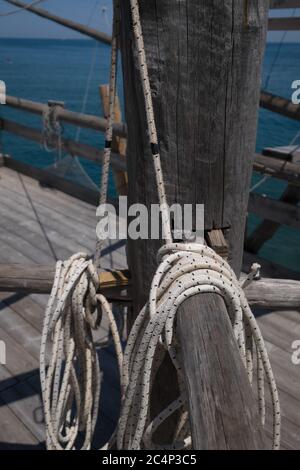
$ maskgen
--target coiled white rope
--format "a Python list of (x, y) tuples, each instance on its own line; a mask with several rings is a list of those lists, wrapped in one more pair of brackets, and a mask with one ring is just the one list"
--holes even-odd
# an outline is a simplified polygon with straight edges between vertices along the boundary
[[(48, 450), (65, 450), (74, 449), (80, 439), (80, 446), (81, 450), (90, 448), (99, 408), (100, 384), (101, 378), (98, 360), (92, 332), (99, 327), (103, 313), (107, 314), (115, 346), (120, 370), (122, 366), (122, 349), (116, 324), (109, 305), (103, 295), (97, 294), (99, 287), (99, 278), (96, 270), (91, 260), (83, 253), (78, 253), (65, 262), (58, 261), (57, 265), (53, 287), (46, 310), (42, 335), (40, 358), (40, 371), (46, 430), (46, 441)], [(46, 352), (49, 337), (52, 343), (50, 364), (46, 372)]]
[[(153, 279), (148, 302), (139, 315), (130, 334), (124, 356), (123, 371), (123, 384), (126, 390), (118, 432), (118, 449), (125, 449), (157, 448), (151, 438), (159, 424), (180, 407), (182, 415), (187, 415), (187, 405), (183, 381), (180, 351), (174, 332), (174, 322), (178, 308), (188, 297), (201, 293), (216, 293), (222, 295), (226, 304), (236, 341), (251, 384), (253, 380), (253, 365), (255, 353), (258, 361), (258, 386), (259, 408), (262, 425), (265, 421), (264, 373), (268, 381), (274, 407), (273, 412), (274, 421), (273, 438), (273, 449), (280, 448), (280, 409), (277, 389), (266, 349), (257, 323), (250, 309), (242, 288), (227, 262), (208, 247), (196, 244), (173, 244), (162, 247), (159, 251), (160, 264)], [(149, 416), (149, 399), (156, 372), (166, 352), (169, 355), (177, 371), (181, 395), (164, 412), (151, 422)], [(190, 430), (186, 425), (177, 436), (180, 440), (176, 440), (170, 445), (165, 445), (160, 448), (187, 448), (191, 445)], [(243, 283), (248, 283), (254, 278), (252, 273)], [(251, 347), (253, 338), (255, 350)]]
[[(280, 448), (280, 411), (278, 395), (272, 371), (260, 331), (248, 305), (242, 289), (228, 264), (205, 245), (173, 244), (156, 131), (149, 80), (137, 0), (130, 0), (134, 32), (138, 53), (141, 78), (143, 86), (148, 126), (162, 216), (164, 237), (167, 243), (159, 252), (160, 263), (152, 283), (149, 301), (138, 316), (129, 337), (125, 354), (122, 381), (122, 408), (117, 437), (118, 449), (190, 448), (191, 444), (185, 389), (183, 382), (181, 359), (173, 328), (174, 321), (178, 307), (187, 297), (203, 292), (216, 292), (223, 296), (227, 306), (237, 344), (251, 384), (253, 379), (254, 343), (257, 361), (259, 407), (262, 425), (265, 419), (264, 374), (267, 378), (272, 396), (274, 421), (273, 432), (273, 449)], [(122, 364), (122, 352), (118, 334), (111, 311), (103, 296), (96, 296), (97, 286), (97, 271), (85, 255), (77, 254), (65, 263), (58, 263), (56, 275), (45, 318), (41, 355), (41, 376), (47, 435), (47, 448), (75, 449), (80, 430), (84, 435), (82, 448), (89, 448), (95, 423), (100, 386), (100, 378), (91, 331), (96, 326), (99, 315), (98, 302), (110, 318), (120, 369)], [(169, 354), (178, 374), (180, 396), (151, 422), (149, 418), (149, 397), (155, 374), (165, 354)], [(116, 77), (118, 0), (114, 4), (114, 26), (110, 88), (110, 112), (106, 137), (104, 165), (102, 176), (101, 202), (106, 202), (113, 118), (113, 108), (116, 85)], [(161, 423), (176, 410), (181, 410), (181, 415), (175, 434), (174, 442), (159, 447), (153, 443), (152, 435)], [(53, 337), (52, 356), (47, 373), (45, 366), (46, 341), (50, 333)], [(101, 241), (97, 246), (98, 262), (101, 254)], [(252, 273), (245, 282), (250, 282), (253, 277)]]
[[(57, 263), (54, 283), (45, 314), (40, 353), (40, 372), (46, 431), (46, 442), (48, 450), (90, 449), (98, 415), (99, 407), (101, 376), (96, 349), (93, 339), (93, 330), (99, 328), (103, 312), (107, 315), (114, 344), (120, 372), (121, 371), (123, 356), (122, 348), (116, 323), (110, 307), (104, 296), (96, 293), (99, 289), (99, 275), (101, 252), (103, 241), (97, 242), (94, 264), (85, 253), (77, 253), (65, 262)], [(110, 96), (110, 115), (108, 119), (102, 176), (100, 201), (102, 205), (106, 200), (110, 163), (114, 102), (116, 82), (117, 35), (119, 14), (115, 3), (113, 37), (111, 57)], [(46, 370), (46, 351), (50, 342), (50, 363)], [(109, 442), (104, 447), (109, 447)]]
[[(257, 362), (258, 398), (262, 426), (265, 422), (265, 395), (264, 374), (268, 380), (273, 406), (273, 449), (280, 448), (280, 409), (278, 393), (264, 342), (256, 321), (250, 309), (242, 288), (230, 266), (212, 250), (206, 246), (195, 244), (173, 244), (157, 138), (149, 78), (148, 73), (138, 4), (138, 0), (130, 0), (134, 34), (139, 61), (139, 66), (144, 95), (146, 114), (163, 223), (163, 231), (166, 245), (160, 249), (158, 255), (160, 264), (153, 279), (148, 302), (137, 318), (131, 331), (125, 351), (123, 367), (123, 385), (125, 392), (118, 429), (117, 444), (119, 449), (151, 449), (160, 448), (167, 449), (190, 448), (191, 444), (186, 395), (182, 374), (182, 367), (180, 353), (174, 332), (174, 320), (180, 304), (189, 297), (204, 292), (219, 293), (224, 298), (242, 360), (247, 371), (250, 385), (253, 381), (254, 361), (253, 343), (255, 347)], [(163, 359), (165, 354), (169, 355), (177, 371), (180, 396), (151, 422), (149, 415), (149, 405), (151, 391), (156, 372)], [(152, 435), (161, 423), (176, 410), (181, 410), (181, 418), (178, 424), (173, 442), (158, 447), (153, 441)], [(254, 277), (253, 272), (242, 285), (249, 283)]]

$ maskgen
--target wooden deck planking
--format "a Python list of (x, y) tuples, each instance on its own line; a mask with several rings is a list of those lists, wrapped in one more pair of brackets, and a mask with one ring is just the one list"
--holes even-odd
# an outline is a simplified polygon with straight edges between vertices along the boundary
[[(281, 406), (282, 418), (282, 448), (289, 449), (300, 449), (300, 365), (294, 365), (292, 362), (292, 344), (294, 340), (300, 339), (300, 311), (277, 311), (260, 313), (258, 317), (258, 321), (267, 346), (271, 363), (278, 387)], [(267, 402), (269, 413), (267, 421), (267, 428), (271, 433), (271, 401), (269, 396)]]
[[(55, 258), (65, 259), (76, 251), (84, 251), (92, 255), (95, 245), (95, 208), (89, 205), (50, 188), (41, 187), (37, 182), (6, 168), (0, 168), (0, 262), (43, 263), (55, 263)], [(9, 293), (1, 292), (0, 297), (0, 339), (5, 340), (7, 352), (7, 362), (5, 366), (0, 366), (0, 422), (6, 425), (0, 427), (0, 449), (8, 449), (37, 448), (44, 443), (44, 430), (39, 381), (39, 360), (40, 338), (44, 311), (48, 296), (44, 295), (25, 295), (18, 293)], [(98, 448), (113, 431), (118, 417), (118, 409), (119, 385), (117, 379), (116, 363), (112, 349), (99, 350), (105, 380), (102, 389), (102, 409), (94, 447)], [(111, 241), (106, 248), (103, 263), (103, 268), (126, 268), (126, 260), (124, 246), (115, 250)], [(97, 344), (106, 343), (108, 336), (108, 323), (105, 317), (103, 323), (95, 336)]]
[[(54, 262), (53, 254), (44, 235), (46, 234), (58, 256), (69, 256), (77, 249), (93, 252), (95, 240), (95, 208), (58, 191), (42, 187), (36, 182), (25, 176), (21, 176), (6, 168), (0, 168), (0, 262)], [(7, 344), (7, 366), (0, 366), (0, 422), (4, 424), (0, 428), (0, 448), (36, 448), (43, 440), (43, 432), (38, 365), (39, 345), (43, 314), (48, 296), (35, 294), (28, 296), (15, 293), (0, 293), (0, 336)], [(259, 311), (258, 320), (267, 343), (273, 368), (277, 379), (281, 400), (283, 419), (283, 433), (282, 448), (287, 449), (293, 448), (300, 449), (300, 366), (294, 366), (291, 361), (291, 343), (296, 339), (300, 339), (300, 312), (290, 311), (264, 312)], [(115, 359), (111, 347), (100, 350), (100, 360), (104, 375), (104, 385), (102, 389), (102, 406), (100, 419), (93, 447), (98, 448), (113, 431), (118, 415), (119, 385)], [(105, 256), (105, 267), (118, 268), (126, 267), (125, 249), (122, 247)], [(100, 343), (107, 338), (108, 326), (106, 322), (97, 338)], [(266, 424), (269, 436), (271, 431), (270, 416)]]
[(5, 406), (4, 402), (0, 400), (0, 417), (1, 423), (0, 446), (0, 450), (32, 450), (42, 448), (38, 440), (32, 433), (16, 416), (9, 407)]
[[(14, 236), (18, 236), (17, 232), (22, 234), (25, 243), (19, 242), (21, 247), (34, 240), (40, 250), (49, 255), (50, 262), (53, 257), (43, 231), (45, 231), (58, 257), (65, 258), (78, 250), (85, 251), (89, 254), (93, 252), (95, 244), (95, 232), (96, 220), (94, 207), (50, 188), (41, 188), (37, 182), (20, 174), (16, 179), (15, 172), (1, 167), (0, 197), (3, 202), (2, 215), (8, 219), (7, 227), (13, 232)], [(121, 268), (126, 266), (125, 248), (122, 248), (103, 255), (103, 268)], [(4, 242), (8, 234), (1, 234)], [(113, 245), (115, 241), (111, 240), (107, 245)], [(29, 246), (29, 253), (34, 258)], [(16, 220), (17, 224), (13, 225)]]

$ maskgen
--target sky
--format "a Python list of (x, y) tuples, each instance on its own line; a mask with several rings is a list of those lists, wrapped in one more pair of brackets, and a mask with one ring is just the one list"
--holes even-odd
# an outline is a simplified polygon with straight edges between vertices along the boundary
[[(7, 16), (1, 16), (1, 15), (18, 9), (4, 0), (0, 0), (0, 37), (19, 38), (85, 39), (85, 36), (47, 20), (39, 17), (29, 12), (23, 11)], [(45, 0), (38, 6), (60, 16), (95, 28), (107, 33), (111, 33), (112, 12), (112, 0)], [(23, 0), (30, 4), (33, 0)], [(106, 13), (102, 10), (106, 6)]]
[[(7, 16), (1, 16), (18, 9), (4, 0), (0, 0), (0, 33), (0, 37), (19, 38), (86, 39), (80, 34), (49, 21), (36, 16), (29, 12), (23, 11)], [(44, 0), (40, 6), (60, 16), (91, 26), (107, 33), (111, 33), (112, 7), (112, 0)], [(292, 12), (296, 16), (300, 16), (300, 8), (295, 12), (292, 10), (281, 10), (273, 11), (271, 16), (291, 16)], [(288, 32), (284, 38), (284, 42), (300, 42), (300, 32)], [(272, 32), (268, 34), (268, 41), (273, 42), (280, 42), (284, 32)], [(27, 4), (32, 2), (32, 0), (27, 0)]]

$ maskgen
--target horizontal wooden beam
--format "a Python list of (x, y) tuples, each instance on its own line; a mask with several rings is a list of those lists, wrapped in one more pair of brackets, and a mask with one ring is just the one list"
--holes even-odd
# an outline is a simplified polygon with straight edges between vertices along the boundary
[(272, 309), (283, 308), (300, 309), (300, 281), (295, 280), (263, 278), (252, 282), (250, 285), (245, 288), (245, 293), (250, 305), (255, 306)]
[[(0, 264), (0, 291), (5, 292), (17, 292), (50, 294), (54, 278), (55, 266), (37, 265), (9, 264)], [(300, 308), (300, 281), (285, 279), (276, 279), (264, 278), (253, 282), (245, 289), (246, 295), (251, 305), (272, 308), (279, 308), (283, 307), (296, 308)], [(131, 280), (129, 270), (121, 270), (119, 271), (105, 271), (100, 274), (100, 291), (106, 295), (111, 299), (131, 300)]]
[(107, 44), (111, 44), (111, 36), (105, 33), (99, 31), (95, 29), (67, 19), (63, 18), (52, 13), (46, 10), (36, 6), (31, 6), (27, 3), (17, 0), (5, 0), (6, 2), (30, 12), (36, 15), (76, 31), (86, 36), (90, 37), (99, 41)]
[(287, 9), (300, 8), (300, 0), (271, 0), (270, 4), (270, 8), (273, 9)]
[[(31, 293), (48, 294), (51, 292), (55, 271), (55, 266), (33, 265), (9, 264), (0, 264), (0, 292), (16, 292)], [(129, 294), (130, 282), (129, 270), (122, 270), (120, 271), (105, 271), (100, 273), (100, 292), (104, 294), (109, 300), (117, 300), (130, 301), (131, 299)]]
[(300, 17), (287, 17), (285, 18), (269, 18), (268, 25), (268, 31), (299, 31), (300, 29)]
[(263, 90), (260, 96), (260, 107), (298, 121), (300, 120), (300, 105), (294, 104), (289, 100), (285, 98), (270, 93)]
[(290, 162), (286, 160), (275, 157), (260, 155), (256, 154), (253, 166), (253, 170), (257, 172), (271, 176), (275, 178), (281, 179), (286, 181), (296, 186), (300, 186), (300, 165), (297, 163)]
[(269, 147), (265, 147), (263, 150), (263, 155), (265, 156), (269, 156), (283, 159), (284, 160), (296, 163), (300, 162), (300, 149), (299, 145), (287, 145), (289, 146)]
[[(300, 105), (293, 104), (293, 103), (285, 98), (263, 91), (262, 90), (260, 98), (260, 106), (265, 109), (278, 113), (286, 117), (300, 121)], [(62, 108), (57, 111), (56, 116), (59, 121), (90, 129), (98, 130), (104, 132), (106, 128), (106, 119), (101, 117), (75, 112)], [(11, 107), (39, 115), (42, 115), (45, 108), (46, 104), (25, 99), (13, 96), (7, 95), (6, 100), (6, 105)], [(116, 136), (125, 137), (127, 136), (127, 127), (125, 123), (114, 123), (114, 132)]]
[[(107, 122), (105, 118), (71, 111), (63, 108), (57, 110), (56, 117), (58, 121), (63, 122), (85, 128), (97, 130), (105, 133)], [(6, 100), (6, 105), (13, 108), (25, 111), (38, 115), (42, 115), (46, 105), (42, 103), (7, 95)], [(127, 128), (125, 123), (115, 123), (113, 128), (115, 134), (121, 137), (125, 137), (127, 134)]]
[(280, 224), (289, 226), (295, 228), (300, 229), (300, 208), (296, 205), (291, 204), (259, 195), (255, 193), (251, 193), (249, 198), (248, 211), (254, 213), (260, 217), (264, 219), (270, 220), (276, 222)]
[[(61, 139), (60, 142), (57, 138), (53, 143), (57, 149), (60, 143), (62, 146), (62, 150), (72, 155), (81, 157), (99, 164), (103, 163), (103, 150), (100, 150), (87, 144), (80, 143), (70, 139)], [(18, 123), (7, 119), (0, 119), (0, 129), (26, 139), (31, 140), (40, 144), (43, 144), (43, 135), (40, 130), (27, 126)], [(111, 160), (112, 167), (120, 171), (126, 171), (126, 164), (119, 154), (112, 153)]]

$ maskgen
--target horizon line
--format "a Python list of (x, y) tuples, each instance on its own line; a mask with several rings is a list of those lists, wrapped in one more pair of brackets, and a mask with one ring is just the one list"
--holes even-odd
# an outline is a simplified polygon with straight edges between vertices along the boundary
[[(93, 38), (89, 37), (67, 38), (51, 37), (14, 37), (0, 36), (0, 41), (3, 40), (39, 40), (70, 41), (97, 41), (97, 40)], [(282, 44), (296, 44), (300, 43), (300, 40), (287, 40)], [(271, 40), (266, 40), (266, 44), (273, 43), (281, 43), (281, 41), (279, 40)], [(101, 43), (101, 41), (98, 41), (99, 42)]]

